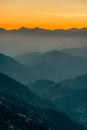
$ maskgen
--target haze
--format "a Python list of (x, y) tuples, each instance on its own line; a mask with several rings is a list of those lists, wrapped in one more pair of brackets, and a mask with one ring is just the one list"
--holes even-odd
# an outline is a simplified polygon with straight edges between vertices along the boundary
[(13, 56), (19, 54), (27, 52), (44, 52), (50, 50), (58, 50), (66, 48), (77, 47), (82, 47), (87, 46), (87, 38), (85, 37), (70, 37), (66, 36), (68, 37), (60, 36), (61, 37), (53, 36), (41, 36), (37, 35), (39, 36), (29, 35), (31, 36), (24, 34), (5, 34), (1, 33), (0, 36), (0, 52), (5, 54)]

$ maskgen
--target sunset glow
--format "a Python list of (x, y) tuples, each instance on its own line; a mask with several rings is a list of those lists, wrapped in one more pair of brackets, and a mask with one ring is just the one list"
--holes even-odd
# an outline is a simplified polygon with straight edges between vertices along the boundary
[(0, 27), (8, 29), (17, 29), (21, 27), (25, 27), (32, 28), (37, 27), (49, 29), (54, 29), (61, 28), (65, 29), (72, 28), (82, 28), (87, 27), (87, 0), (0, 0)]

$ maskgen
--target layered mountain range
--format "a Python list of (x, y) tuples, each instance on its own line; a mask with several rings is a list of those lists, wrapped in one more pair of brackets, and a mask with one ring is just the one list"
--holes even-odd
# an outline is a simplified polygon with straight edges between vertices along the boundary
[[(86, 130), (87, 122), (87, 102), (86, 98), (87, 92), (87, 60), (83, 58), (62, 52), (54, 50), (55, 51), (51, 51), (43, 53), (36, 52), (34, 53), (28, 53), (16, 56), (15, 58), (2, 54), (0, 54), (0, 109), (0, 123), (1, 121), (0, 129), (2, 130), (6, 129), (7, 130), (26, 130), (30, 129), (31, 130), (47, 130), (51, 129), (52, 130), (57, 130), (61, 129), (62, 130)], [(77, 122), (79, 123), (74, 123)]]
[(27, 87), (20, 83), (0, 73), (0, 129), (3, 130), (24, 130), (50, 130), (48, 129), (55, 130), (74, 130), (80, 129), (78, 130), (87, 130), (84, 126), (80, 125), (79, 124), (72, 121), (64, 114), (53, 109), (53, 110), (46, 106), (46, 103), (44, 103), (44, 100), (40, 98), (31, 92)]
[[(87, 73), (87, 60), (84, 59), (79, 57), (73, 56), (59, 51), (53, 50), (55, 51), (51, 51), (43, 53), (30, 53), (14, 57), (17, 59), (15, 60), (17, 60), (24, 65), (31, 68), (31, 73), (36, 74), (36, 75), (38, 78), (39, 79), (45, 79), (49, 80), (56, 81), (56, 82), (61, 81), (65, 79), (72, 78), (79, 75)], [(30, 58), (31, 57), (33, 58)]]
[(28, 85), (31, 90), (35, 93), (41, 97), (45, 99), (50, 99), (54, 104), (58, 106), (60, 110), (67, 114), (75, 121), (77, 121), (87, 126), (87, 97), (86, 99), (87, 95), (87, 74), (83, 75), (82, 75), (72, 79), (61, 81), (63, 82), (56, 83), (52, 81), (46, 80), (41, 80), (37, 81), (34, 83)]

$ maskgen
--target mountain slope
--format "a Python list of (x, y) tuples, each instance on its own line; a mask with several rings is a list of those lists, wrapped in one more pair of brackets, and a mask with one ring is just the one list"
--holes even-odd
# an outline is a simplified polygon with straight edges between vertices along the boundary
[(32, 65), (31, 61), (34, 59), (38, 58), (38, 55), (39, 57), (41, 53), (37, 52), (33, 52), (31, 53), (27, 53), (19, 55), (14, 57), (17, 61), (25, 65), (33, 66)]
[[(32, 97), (31, 95), (35, 96), (27, 87), (6, 76), (2, 74), (0, 74), (0, 129), (3, 130), (30, 130), (50, 130), (48, 129), (55, 130), (79, 130), (87, 130), (87, 128), (70, 120), (66, 115), (55, 110), (45, 108), (38, 105), (38, 102), (37, 98)], [(27, 95), (28, 92), (29, 95)], [(29, 98), (28, 99), (28, 100), (25, 99)], [(34, 102), (33, 101), (34, 98)], [(35, 102), (35, 104), (33, 103)], [(35, 105), (36, 103), (37, 105)], [(25, 96), (26, 95), (26, 98)]]
[(57, 51), (53, 50), (55, 51), (52, 51), (44, 53), (37, 57), (31, 60), (30, 64), (28, 64), (29, 67), (32, 63), (32, 65), (31, 69), (30, 69), (32, 73), (37, 75), (38, 79), (44, 79), (56, 81), (61, 81), (65, 79), (71, 78), (79, 75), (87, 73), (87, 60), (77, 57), (73, 56)]
[(36, 82), (29, 84), (28, 85), (29, 88), (35, 93), (41, 97), (46, 98), (52, 98), (50, 97), (49, 96), (49, 95), (51, 88), (55, 86), (57, 84), (55, 82), (47, 80), (37, 80)]
[(23, 83), (26, 83), (31, 81), (36, 77), (34, 76), (29, 72), (29, 68), (26, 67), (22, 65), (12, 58), (8, 56), (1, 54), (0, 55), (0, 72), (5, 74), (12, 78), (17, 79), (15, 80), (19, 81)]
[(29, 88), (22, 84), (12, 79), (7, 76), (4, 75), (0, 73), (0, 85), (3, 86), (3, 92), (6, 91), (8, 92), (8, 94), (12, 93), (14, 95), (20, 99), (21, 99), (27, 102), (27, 103), (31, 103), (32, 105), (32, 103), (37, 106), (37, 104), (41, 106), (45, 105), (43, 106), (45, 107), (54, 107), (54, 104), (51, 104), (53, 103), (47, 100), (43, 100), (36, 95), (37, 94), (32, 93), (32, 92)]
[[(61, 110), (68, 114), (72, 119), (81, 123), (87, 126), (87, 97), (86, 99), (87, 95), (87, 74), (86, 74), (75, 78), (67, 80), (65, 80), (59, 83), (53, 83), (53, 85), (50, 85), (50, 82), (52, 81), (38, 81), (32, 84), (30, 84), (28, 85), (31, 90), (41, 97), (43, 97), (45, 99), (49, 99), (53, 101), (60, 109)], [(46, 82), (46, 86), (45, 84)], [(36, 90), (38, 91), (35, 91)]]
[(22, 109), (21, 106), (18, 104), (15, 105), (13, 101), (11, 99), (9, 100), (3, 96), (1, 97), (0, 98), (0, 130), (30, 130), (28, 129), (33, 130), (48, 130), (47, 128), (42, 125), (41, 125), (38, 123), (37, 123), (34, 121), (24, 113), (21, 111), (23, 111), (23, 107)]
[(85, 48), (73, 48), (65, 49), (61, 50), (62, 52), (75, 56), (81, 57), (85, 59), (87, 59), (87, 47), (83, 47)]

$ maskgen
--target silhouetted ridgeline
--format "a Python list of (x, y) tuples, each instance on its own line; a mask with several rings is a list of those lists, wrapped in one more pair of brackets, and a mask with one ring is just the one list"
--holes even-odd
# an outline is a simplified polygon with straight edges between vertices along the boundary
[(2, 28), (0, 28), (0, 32), (3, 33), (18, 33), (22, 34), (23, 33), (27, 34), (40, 35), (44, 35), (47, 36), (45, 35), (49, 36), (47, 35), (51, 36), (49, 35), (53, 36), (51, 35), (56, 36), (82, 36), (86, 37), (87, 35), (87, 28), (78, 29), (74, 28), (66, 30), (60, 29), (52, 30), (48, 30), (36, 27), (37, 28), (27, 28), (23, 27), (17, 30), (16, 29), (10, 30), (6, 30)]

